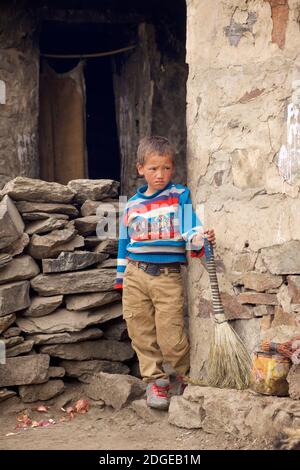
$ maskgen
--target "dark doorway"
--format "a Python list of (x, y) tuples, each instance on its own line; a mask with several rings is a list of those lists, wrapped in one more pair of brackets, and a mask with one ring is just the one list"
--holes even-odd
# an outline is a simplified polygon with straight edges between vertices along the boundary
[(88, 169), (90, 178), (110, 178), (120, 181), (120, 164), (119, 149), (116, 122), (114, 96), (112, 78), (112, 70), (110, 57), (102, 57), (88, 60), (85, 69), (86, 97), (86, 107), (87, 133)]
[[(113, 87), (112, 60), (110, 56), (83, 59), (84, 71), (85, 105), (83, 120), (85, 120), (86, 174), (81, 176), (93, 179), (108, 178), (120, 181), (120, 154), (115, 112), (115, 101)], [(48, 21), (43, 23), (40, 39), (41, 55), (48, 54), (64, 55), (69, 54), (81, 54), (105, 52), (120, 46), (118, 40), (111, 41), (111, 31), (104, 31), (99, 25), (57, 22)], [(46, 58), (41, 60), (46, 63), (58, 74), (65, 74), (75, 69), (81, 59), (55, 58)], [(48, 158), (55, 158), (55, 155), (49, 155)]]

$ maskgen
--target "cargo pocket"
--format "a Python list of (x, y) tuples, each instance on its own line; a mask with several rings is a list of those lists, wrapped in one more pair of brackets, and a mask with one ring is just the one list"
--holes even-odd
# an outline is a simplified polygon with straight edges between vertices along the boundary
[(185, 335), (184, 332), (184, 326), (180, 323), (171, 323), (169, 327), (168, 334), (166, 337), (166, 342), (174, 347), (175, 347), (181, 343)]
[(130, 339), (134, 342), (138, 341), (141, 337), (140, 324), (140, 322), (138, 318), (138, 312), (137, 312), (133, 309), (127, 307), (127, 308), (123, 309), (123, 319), (125, 320), (127, 328), (128, 335)]
[(127, 308), (123, 308), (123, 316), (124, 320), (129, 320), (133, 318), (133, 314), (132, 310), (131, 310)]

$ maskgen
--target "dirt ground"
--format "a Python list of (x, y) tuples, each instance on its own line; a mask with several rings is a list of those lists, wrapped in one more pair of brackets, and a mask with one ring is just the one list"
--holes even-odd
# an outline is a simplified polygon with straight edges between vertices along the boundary
[[(167, 413), (162, 413), (161, 418), (153, 423), (147, 422), (128, 407), (118, 411), (114, 410), (110, 407), (104, 407), (91, 403), (89, 411), (85, 414), (75, 414), (73, 419), (61, 422), (60, 418), (67, 416), (59, 407), (59, 401), (51, 406), (46, 414), (35, 411), (37, 404), (22, 405), (14, 398), (0, 404), (0, 450), (7, 450), (94, 450), (220, 450), (227, 449), (236, 450), (273, 449), (272, 443), (256, 439), (239, 440), (235, 435), (225, 434), (209, 434), (201, 430), (194, 429), (190, 430), (179, 428), (168, 423), (167, 418)], [(50, 418), (54, 419), (57, 423), (47, 427), (28, 428), (25, 430), (16, 430), (17, 417), (27, 413), (31, 419), (46, 420)]]

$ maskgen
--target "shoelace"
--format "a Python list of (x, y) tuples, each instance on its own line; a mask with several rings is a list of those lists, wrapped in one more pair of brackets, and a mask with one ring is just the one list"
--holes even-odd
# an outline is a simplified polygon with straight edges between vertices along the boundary
[(153, 384), (152, 387), (154, 393), (158, 396), (162, 398), (167, 398), (167, 392), (169, 387), (168, 386), (164, 387), (159, 386), (155, 384)]

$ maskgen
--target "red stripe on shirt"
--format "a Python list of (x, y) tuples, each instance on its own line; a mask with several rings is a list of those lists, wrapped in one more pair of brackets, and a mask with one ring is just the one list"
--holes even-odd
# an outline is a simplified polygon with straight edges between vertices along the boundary
[(178, 206), (179, 202), (179, 197), (174, 196), (172, 197), (167, 198), (169, 199), (153, 201), (143, 205), (139, 204), (130, 209), (125, 215), (124, 218), (124, 224), (127, 225), (129, 216), (133, 213), (135, 212), (139, 214), (143, 214), (160, 207), (166, 207), (174, 205), (174, 206)]

